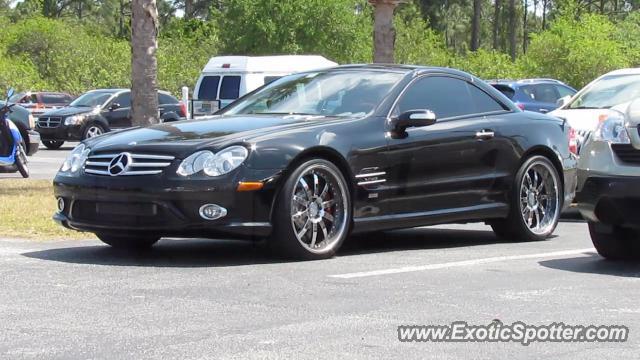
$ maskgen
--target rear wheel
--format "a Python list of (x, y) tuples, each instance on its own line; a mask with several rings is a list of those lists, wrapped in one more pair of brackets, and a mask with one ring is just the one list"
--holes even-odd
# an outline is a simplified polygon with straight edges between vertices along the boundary
[(18, 147), (17, 152), (15, 159), (16, 166), (19, 172), (22, 176), (24, 178), (28, 178), (29, 176), (29, 170), (27, 164), (28, 161), (27, 158), (24, 142), (21, 142)]
[(349, 189), (343, 175), (333, 163), (323, 159), (313, 159), (300, 164), (290, 175), (279, 193), (274, 214), (274, 230), (269, 244), (277, 254), (292, 258), (307, 260), (313, 260), (324, 259), (332, 257), (340, 247), (348, 235), (351, 221), (351, 201)]
[(64, 143), (64, 141), (50, 140), (43, 140), (42, 142), (44, 146), (48, 149), (52, 150), (56, 150), (60, 148)]
[(640, 232), (616, 226), (605, 226), (593, 222), (589, 222), (589, 230), (592, 241), (598, 253), (605, 258), (615, 260), (619, 260), (640, 259)]
[(129, 250), (143, 250), (150, 249), (155, 243), (159, 241), (160, 237), (152, 236), (119, 236), (103, 234), (95, 234), (99, 239), (106, 244), (118, 249)]
[(558, 223), (562, 206), (563, 192), (559, 174), (555, 167), (548, 158), (541, 156), (532, 156), (524, 162), (515, 177), (514, 188), (510, 198), (510, 212), (508, 218), (492, 220), (490, 224), (497, 236), (509, 241), (537, 241), (546, 239), (553, 233)]

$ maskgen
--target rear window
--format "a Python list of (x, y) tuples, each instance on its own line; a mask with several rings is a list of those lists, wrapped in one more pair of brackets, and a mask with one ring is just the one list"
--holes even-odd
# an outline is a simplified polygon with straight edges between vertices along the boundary
[(170, 104), (178, 104), (179, 102), (177, 99), (170, 95), (168, 94), (160, 93), (159, 92), (158, 97), (159, 104), (163, 105)]
[(240, 87), (241, 77), (239, 76), (224, 76), (222, 82), (220, 93), (220, 99), (230, 100), (234, 100), (239, 98)]
[(220, 76), (204, 76), (201, 82), (198, 93), (198, 99), (203, 100), (216, 100), (217, 98), (218, 87), (220, 82)]
[(41, 96), (43, 103), (48, 104), (62, 104), (68, 102), (68, 98), (67, 95), (63, 94), (42, 94)]
[(493, 87), (502, 93), (507, 97), (512, 100), (513, 100), (515, 93), (514, 89), (506, 85), (494, 84), (492, 84)]

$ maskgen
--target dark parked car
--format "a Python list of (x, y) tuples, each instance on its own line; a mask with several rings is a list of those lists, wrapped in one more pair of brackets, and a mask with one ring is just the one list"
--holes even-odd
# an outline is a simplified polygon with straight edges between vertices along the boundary
[[(18, 128), (25, 143), (25, 148), (28, 155), (33, 155), (38, 151), (40, 140), (39, 134), (34, 130), (35, 122), (34, 118), (28, 110), (18, 105), (12, 107), (11, 112), (8, 117)], [(4, 101), (0, 101), (0, 106), (4, 105)]]
[(118, 248), (147, 248), (164, 236), (229, 237), (268, 237), (272, 248), (294, 258), (317, 259), (333, 256), (349, 234), (454, 222), (488, 221), (499, 236), (512, 240), (540, 240), (552, 235), (564, 204), (570, 204), (575, 192), (576, 159), (569, 149), (569, 127), (559, 119), (540, 114), (523, 112), (498, 91), (470, 74), (450, 69), (402, 66), (356, 65), (286, 76), (242, 98), (210, 118), (132, 129), (84, 141), (70, 155), (53, 181), (59, 210), (53, 218), (68, 228), (93, 232), (104, 242)]
[[(131, 91), (126, 89), (102, 89), (87, 92), (75, 100), (67, 107), (47, 112), (38, 119), (36, 129), (41, 135), (43, 144), (49, 149), (59, 149), (65, 141), (83, 140), (103, 134), (112, 130), (132, 127), (131, 110)], [(183, 104), (169, 93), (162, 91), (158, 93), (160, 117), (162, 122), (177, 121), (186, 116), (186, 110)]]
[(56, 92), (25, 92), (16, 94), (9, 100), (13, 103), (18, 104), (30, 111), (33, 116), (37, 118), (38, 117), (47, 111), (67, 106), (73, 101), (73, 97), (69, 94)]
[(489, 80), (488, 82), (510, 99), (521, 109), (535, 112), (546, 113), (556, 109), (558, 106), (558, 100), (566, 96), (573, 96), (577, 91), (569, 86), (557, 80), (551, 79), (525, 79), (521, 80)]

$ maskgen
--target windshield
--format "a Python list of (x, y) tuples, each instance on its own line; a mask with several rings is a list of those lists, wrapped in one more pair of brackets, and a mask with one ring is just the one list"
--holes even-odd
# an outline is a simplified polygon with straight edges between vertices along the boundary
[(72, 102), (71, 101), (70, 106), (75, 107), (97, 107), (101, 106), (111, 97), (113, 93), (109, 92), (89, 92), (84, 94)]
[(346, 70), (316, 72), (293, 75), (278, 80), (255, 93), (237, 102), (223, 113), (228, 115), (245, 114), (289, 114), (356, 117), (365, 115), (373, 111), (390, 90), (405, 74), (400, 73), (354, 70), (350, 71)]
[(640, 74), (636, 75), (617, 75), (607, 76), (597, 81), (590, 86), (585, 91), (578, 95), (574, 101), (566, 108), (571, 109), (610, 108), (617, 105), (632, 101), (640, 96)]
[(23, 93), (18, 93), (16, 94), (15, 94), (9, 98), (9, 102), (12, 103), (16, 103), (20, 101), (27, 94)]

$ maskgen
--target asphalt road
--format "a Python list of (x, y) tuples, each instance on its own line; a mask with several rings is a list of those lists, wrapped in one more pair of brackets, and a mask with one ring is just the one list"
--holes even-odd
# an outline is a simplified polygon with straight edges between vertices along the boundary
[[(28, 157), (28, 164), (30, 172), (30, 178), (37, 179), (50, 179), (52, 180), (65, 159), (78, 143), (76, 142), (67, 142), (59, 150), (48, 150), (41, 144), (38, 152), (32, 156)], [(8, 178), (13, 179), (18, 179), (23, 177), (18, 173), (0, 173), (0, 179)]]
[[(500, 243), (485, 225), (457, 225), (382, 233), (351, 239), (335, 259), (313, 262), (283, 262), (269, 257), (261, 244), (215, 240), (163, 240), (148, 254), (126, 254), (107, 247), (95, 240), (41, 242), (0, 239), (0, 358), (24, 359), (120, 359), (247, 359), (260, 358), (331, 359), (335, 358), (540, 359), (637, 358), (640, 345), (640, 263), (616, 263), (603, 260), (593, 252), (584, 222), (563, 222), (551, 241), (527, 243)], [(526, 346), (516, 343), (399, 343), (396, 326), (407, 324), (446, 324), (460, 320), (475, 324), (487, 324), (497, 318), (504, 323), (520, 321), (535, 325), (563, 322), (567, 324), (622, 324), (631, 328), (628, 343), (536, 343)]]

